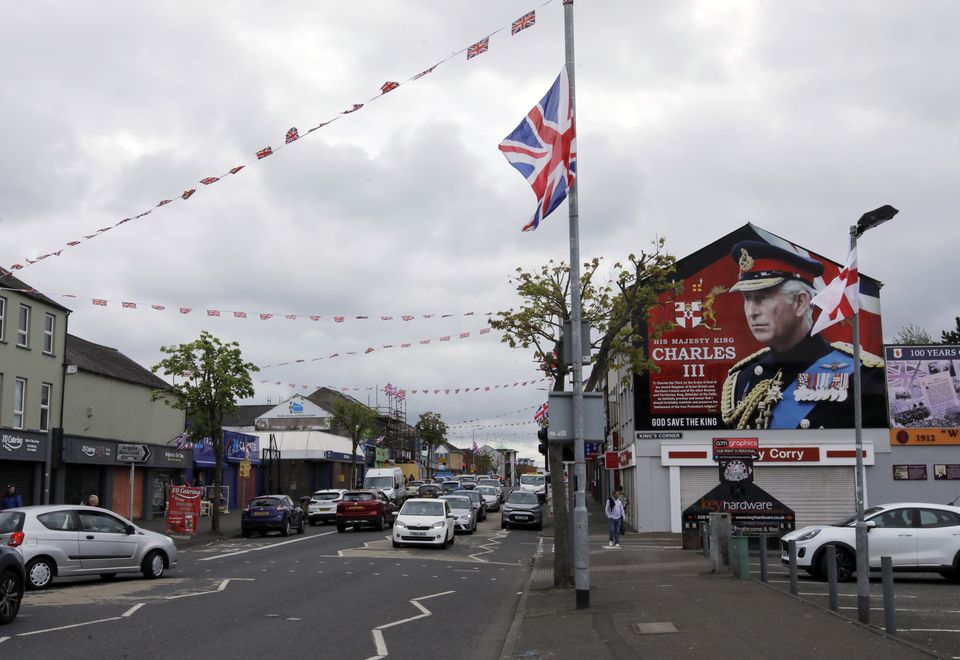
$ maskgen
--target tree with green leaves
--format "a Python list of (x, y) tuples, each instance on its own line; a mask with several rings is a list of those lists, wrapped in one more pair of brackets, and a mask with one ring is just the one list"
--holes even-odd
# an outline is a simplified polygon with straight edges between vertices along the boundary
[(440, 413), (428, 412), (420, 414), (419, 419), (415, 425), (415, 429), (420, 439), (427, 451), (427, 464), (428, 478), (432, 462), (433, 453), (437, 446), (446, 441), (446, 436), (448, 429), (447, 425), (442, 421)]
[[(643, 333), (647, 320), (647, 311), (657, 303), (660, 295), (670, 292), (679, 292), (681, 284), (674, 281), (675, 258), (666, 251), (664, 237), (653, 242), (651, 251), (628, 255), (627, 261), (614, 263), (612, 273), (606, 283), (598, 282), (602, 260), (598, 258), (583, 264), (581, 272), (581, 319), (597, 332), (592, 334), (590, 357), (593, 367), (583, 389), (594, 391), (612, 368), (624, 369), (626, 374), (640, 373), (654, 367), (643, 347)], [(553, 391), (563, 391), (565, 382), (572, 369), (558, 357), (563, 355), (562, 325), (571, 318), (569, 298), (570, 268), (567, 263), (551, 261), (538, 270), (528, 272), (519, 267), (511, 279), (521, 300), (520, 309), (500, 312), (489, 322), (493, 328), (502, 332), (501, 341), (513, 348), (533, 349), (533, 359), (553, 380)], [(563, 589), (574, 585), (570, 524), (561, 451), (548, 451), (550, 477), (555, 520), (554, 585)], [(652, 333), (655, 337), (663, 328), (653, 327)]]
[(908, 324), (900, 329), (893, 339), (892, 343), (904, 345), (927, 345), (935, 343), (928, 332), (923, 328), (917, 325), (912, 324)]
[(339, 398), (333, 402), (332, 422), (344, 431), (351, 441), (351, 487), (358, 482), (356, 459), (357, 449), (362, 439), (368, 437), (375, 427), (377, 422), (377, 415), (376, 411), (357, 401), (347, 398)]
[(955, 320), (956, 325), (954, 330), (946, 331), (942, 331), (941, 340), (941, 344), (960, 344), (960, 315)]
[[(173, 376), (173, 383), (169, 392), (155, 390), (152, 395), (153, 400), (159, 399), (174, 408), (185, 411), (190, 423), (190, 438), (195, 441), (210, 437), (215, 459), (214, 478), (215, 501), (212, 510), (211, 523), (212, 531), (219, 532), (219, 494), (221, 490), (224, 453), (223, 432), (223, 417), (237, 410), (237, 400), (254, 395), (251, 374), (260, 370), (251, 362), (244, 362), (237, 342), (225, 343), (204, 330), (198, 340), (177, 346), (162, 346), (160, 350), (167, 356), (151, 369), (154, 374), (161, 370), (164, 376)], [(167, 394), (173, 395), (173, 400), (167, 398)]]

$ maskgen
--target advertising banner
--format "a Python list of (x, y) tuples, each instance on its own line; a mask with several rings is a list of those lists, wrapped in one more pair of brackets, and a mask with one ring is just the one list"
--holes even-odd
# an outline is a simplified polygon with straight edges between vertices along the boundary
[(792, 510), (751, 481), (742, 480), (733, 482), (729, 481), (720, 484), (701, 497), (681, 514), (685, 523), (705, 524), (709, 519), (709, 513), (730, 513), (733, 532), (751, 536), (763, 534), (780, 535), (795, 529), (795, 514)]
[[(816, 336), (809, 332), (820, 311), (809, 306), (809, 297), (836, 277), (842, 266), (754, 226), (748, 224), (707, 247), (677, 262), (677, 276), (684, 286), (679, 294), (664, 294), (648, 316), (645, 330), (647, 353), (658, 369), (639, 376), (636, 391), (637, 428), (646, 430), (854, 428), (852, 330), (849, 322), (835, 324)], [(883, 428), (887, 427), (878, 283), (861, 275), (861, 330), (864, 427)]]
[(197, 533), (200, 514), (200, 505), (203, 488), (198, 487), (169, 485), (169, 492), (166, 519), (166, 533), (188, 534), (193, 535)]
[[(960, 428), (960, 383), (960, 345), (936, 345), (932, 346), (886, 346), (885, 351), (890, 424), (891, 428), (924, 428), (955, 429)], [(914, 444), (909, 441), (900, 444)]]

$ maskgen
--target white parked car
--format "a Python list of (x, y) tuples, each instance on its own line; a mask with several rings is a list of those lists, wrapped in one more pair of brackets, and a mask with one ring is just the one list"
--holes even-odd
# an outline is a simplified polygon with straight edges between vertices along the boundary
[[(871, 571), (880, 569), (882, 556), (891, 556), (894, 571), (911, 572), (937, 572), (951, 580), (960, 580), (960, 507), (928, 503), (892, 503), (868, 508), (864, 513), (868, 534), (869, 563)], [(838, 580), (849, 580), (856, 569), (855, 514), (831, 525), (809, 526), (784, 535), (781, 539), (781, 561), (789, 565), (788, 542), (795, 539), (797, 550), (797, 566), (825, 580), (827, 573), (825, 548), (829, 545), (835, 545)]]
[(445, 548), (455, 543), (454, 517), (448, 502), (441, 499), (429, 498), (412, 498), (405, 501), (394, 522), (392, 533), (394, 549), (406, 544), (433, 545)]
[(318, 491), (313, 494), (308, 505), (308, 516), (310, 525), (315, 525), (321, 522), (336, 522), (337, 504), (341, 501), (343, 494), (347, 492), (345, 489), (328, 489)]
[(141, 528), (106, 509), (83, 506), (61, 505), (46, 505), (8, 509), (0, 512), (3, 520), (0, 544), (16, 547), (22, 555), (25, 563), (28, 589), (43, 589), (49, 586), (55, 577), (98, 575), (109, 580), (119, 573), (141, 572), (148, 579), (160, 578), (166, 569), (177, 565), (177, 550), (171, 537)]

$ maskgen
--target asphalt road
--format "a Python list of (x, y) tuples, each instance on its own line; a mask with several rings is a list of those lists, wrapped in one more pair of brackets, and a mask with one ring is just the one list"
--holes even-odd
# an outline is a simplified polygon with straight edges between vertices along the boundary
[(513, 617), (532, 557), (539, 547), (539, 533), (525, 530), (500, 531), (499, 514), (493, 513), (474, 535), (457, 535), (455, 544), (447, 549), (419, 548), (393, 549), (387, 532), (363, 531), (336, 532), (333, 526), (308, 527), (303, 536), (239, 539), (181, 550), (179, 567), (157, 581), (121, 576), (107, 583), (96, 578), (61, 580), (44, 592), (27, 592), (17, 621), (0, 629), (0, 657), (35, 658), (242, 658), (299, 657), (326, 658), (444, 658), (497, 659)]

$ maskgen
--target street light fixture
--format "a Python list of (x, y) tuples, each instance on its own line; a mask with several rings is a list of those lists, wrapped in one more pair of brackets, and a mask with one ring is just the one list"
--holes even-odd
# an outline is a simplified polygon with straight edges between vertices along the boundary
[[(856, 533), (856, 562), (858, 621), (868, 625), (870, 614), (868, 533), (864, 517), (864, 476), (862, 430), (862, 410), (861, 387), (859, 303), (853, 313), (854, 385), (855, 449), (856, 457), (856, 500), (857, 510)], [(856, 254), (858, 237), (867, 231), (891, 219), (898, 213), (898, 209), (887, 204), (879, 208), (864, 214), (856, 224), (850, 227), (850, 253)]]

